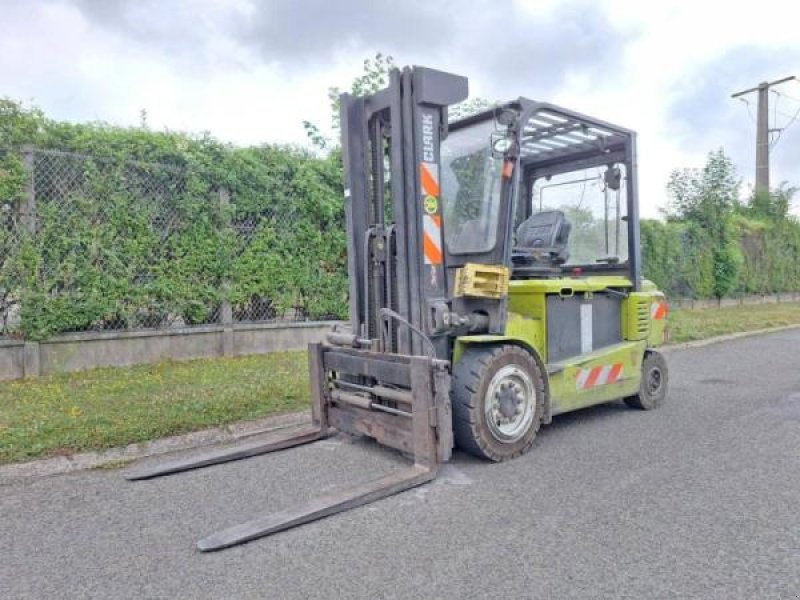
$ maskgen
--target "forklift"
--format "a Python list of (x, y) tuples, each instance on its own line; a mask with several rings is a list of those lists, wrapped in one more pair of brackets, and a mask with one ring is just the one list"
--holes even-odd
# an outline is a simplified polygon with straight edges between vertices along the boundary
[(200, 540), (198, 549), (212, 551), (243, 543), (378, 500), (433, 480), (455, 447), (488, 461), (507, 461), (530, 450), (540, 428), (558, 414), (620, 399), (635, 409), (655, 409), (667, 395), (668, 371), (664, 358), (654, 349), (663, 341), (667, 311), (664, 294), (641, 275), (635, 132), (552, 104), (520, 98), (450, 123), (447, 109), (468, 97), (468, 81), (464, 77), (423, 67), (392, 69), (387, 87), (369, 96), (341, 96), (341, 121), (349, 285), (350, 329), (330, 332), (325, 341), (308, 346), (313, 423), (299, 431), (125, 474), (129, 480), (148, 479), (298, 446), (338, 433), (368, 437), (411, 458), (412, 465), (382, 478), (311, 500), (308, 504), (225, 529)]

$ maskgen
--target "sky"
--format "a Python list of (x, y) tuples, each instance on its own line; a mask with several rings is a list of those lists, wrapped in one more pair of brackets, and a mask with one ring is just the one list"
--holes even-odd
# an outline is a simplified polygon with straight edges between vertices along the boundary
[[(307, 119), (325, 128), (329, 121), (328, 86), (346, 87), (361, 71), (363, 60), (379, 52), (391, 55), (398, 65), (419, 64), (469, 76), (471, 95), (498, 101), (522, 96), (552, 102), (638, 131), (642, 216), (653, 217), (667, 204), (666, 183), (673, 168), (701, 167), (708, 152), (722, 147), (735, 160), (746, 194), (753, 182), (755, 155), (755, 94), (740, 101), (730, 98), (731, 93), (789, 75), (800, 75), (800, 2), (761, 0), (757, 3), (675, 0), (660, 2), (633, 0), (363, 0), (0, 0), (0, 95), (35, 104), (53, 118), (77, 122), (99, 120), (121, 125), (138, 125), (145, 109), (150, 128), (204, 132), (234, 144), (308, 143), (301, 122)], [(770, 127), (785, 127), (772, 152), (772, 182), (800, 183), (800, 81), (776, 87), (770, 98)]]

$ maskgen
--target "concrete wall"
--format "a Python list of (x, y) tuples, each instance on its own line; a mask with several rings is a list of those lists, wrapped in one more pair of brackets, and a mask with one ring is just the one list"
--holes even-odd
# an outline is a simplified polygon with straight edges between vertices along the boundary
[(6, 341), (0, 340), (0, 380), (14, 379), (24, 377), (24, 343), (20, 341)]
[(256, 354), (295, 349), (305, 349), (309, 343), (321, 341), (326, 333), (331, 330), (335, 322), (325, 322), (321, 323), (299, 323), (290, 327), (284, 325), (266, 324), (238, 325), (233, 328), (233, 354), (237, 356), (251, 354)]
[(0, 340), (0, 380), (4, 380), (75, 371), (91, 368), (114, 366), (126, 366), (170, 359), (177, 360), (206, 357), (235, 356), (305, 348), (308, 343), (322, 340), (336, 322), (306, 322), (282, 324), (238, 324), (231, 327), (215, 326), (188, 327), (169, 330), (82, 333), (61, 335), (40, 343)]
[(668, 298), (670, 307), (674, 308), (695, 309), (729, 307), (743, 305), (763, 304), (792, 303), (800, 302), (800, 293), (781, 293), (779, 294), (750, 295), (734, 298), (710, 299), (674, 298)]

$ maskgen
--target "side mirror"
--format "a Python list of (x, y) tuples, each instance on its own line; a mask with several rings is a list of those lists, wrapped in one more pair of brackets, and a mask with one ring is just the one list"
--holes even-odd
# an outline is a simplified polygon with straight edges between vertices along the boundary
[(496, 138), (492, 140), (492, 150), (493, 154), (498, 155), (504, 155), (511, 148), (512, 142), (510, 138), (506, 136)]
[(607, 188), (616, 191), (620, 189), (621, 183), (621, 171), (619, 167), (613, 166), (609, 166), (604, 174), (604, 182)]

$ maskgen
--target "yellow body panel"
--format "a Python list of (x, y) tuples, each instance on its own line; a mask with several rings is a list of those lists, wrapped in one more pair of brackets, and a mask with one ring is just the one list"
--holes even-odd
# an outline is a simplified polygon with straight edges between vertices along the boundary
[[(453, 361), (458, 361), (467, 345), (477, 344), (513, 343), (527, 348), (540, 362), (547, 375), (551, 414), (557, 414), (632, 395), (638, 390), (641, 378), (641, 365), (646, 349), (660, 345), (663, 341), (666, 321), (666, 302), (663, 294), (649, 281), (643, 281), (640, 292), (631, 292), (632, 285), (629, 279), (619, 276), (597, 276), (593, 277), (565, 277), (549, 279), (515, 280), (510, 282), (507, 304), (508, 312), (504, 335), (472, 335), (459, 337), (455, 342)], [(558, 362), (551, 362), (547, 355), (547, 295), (556, 295), (566, 297), (578, 294), (587, 295), (609, 289), (628, 294), (620, 304), (620, 326), (622, 342)]]

